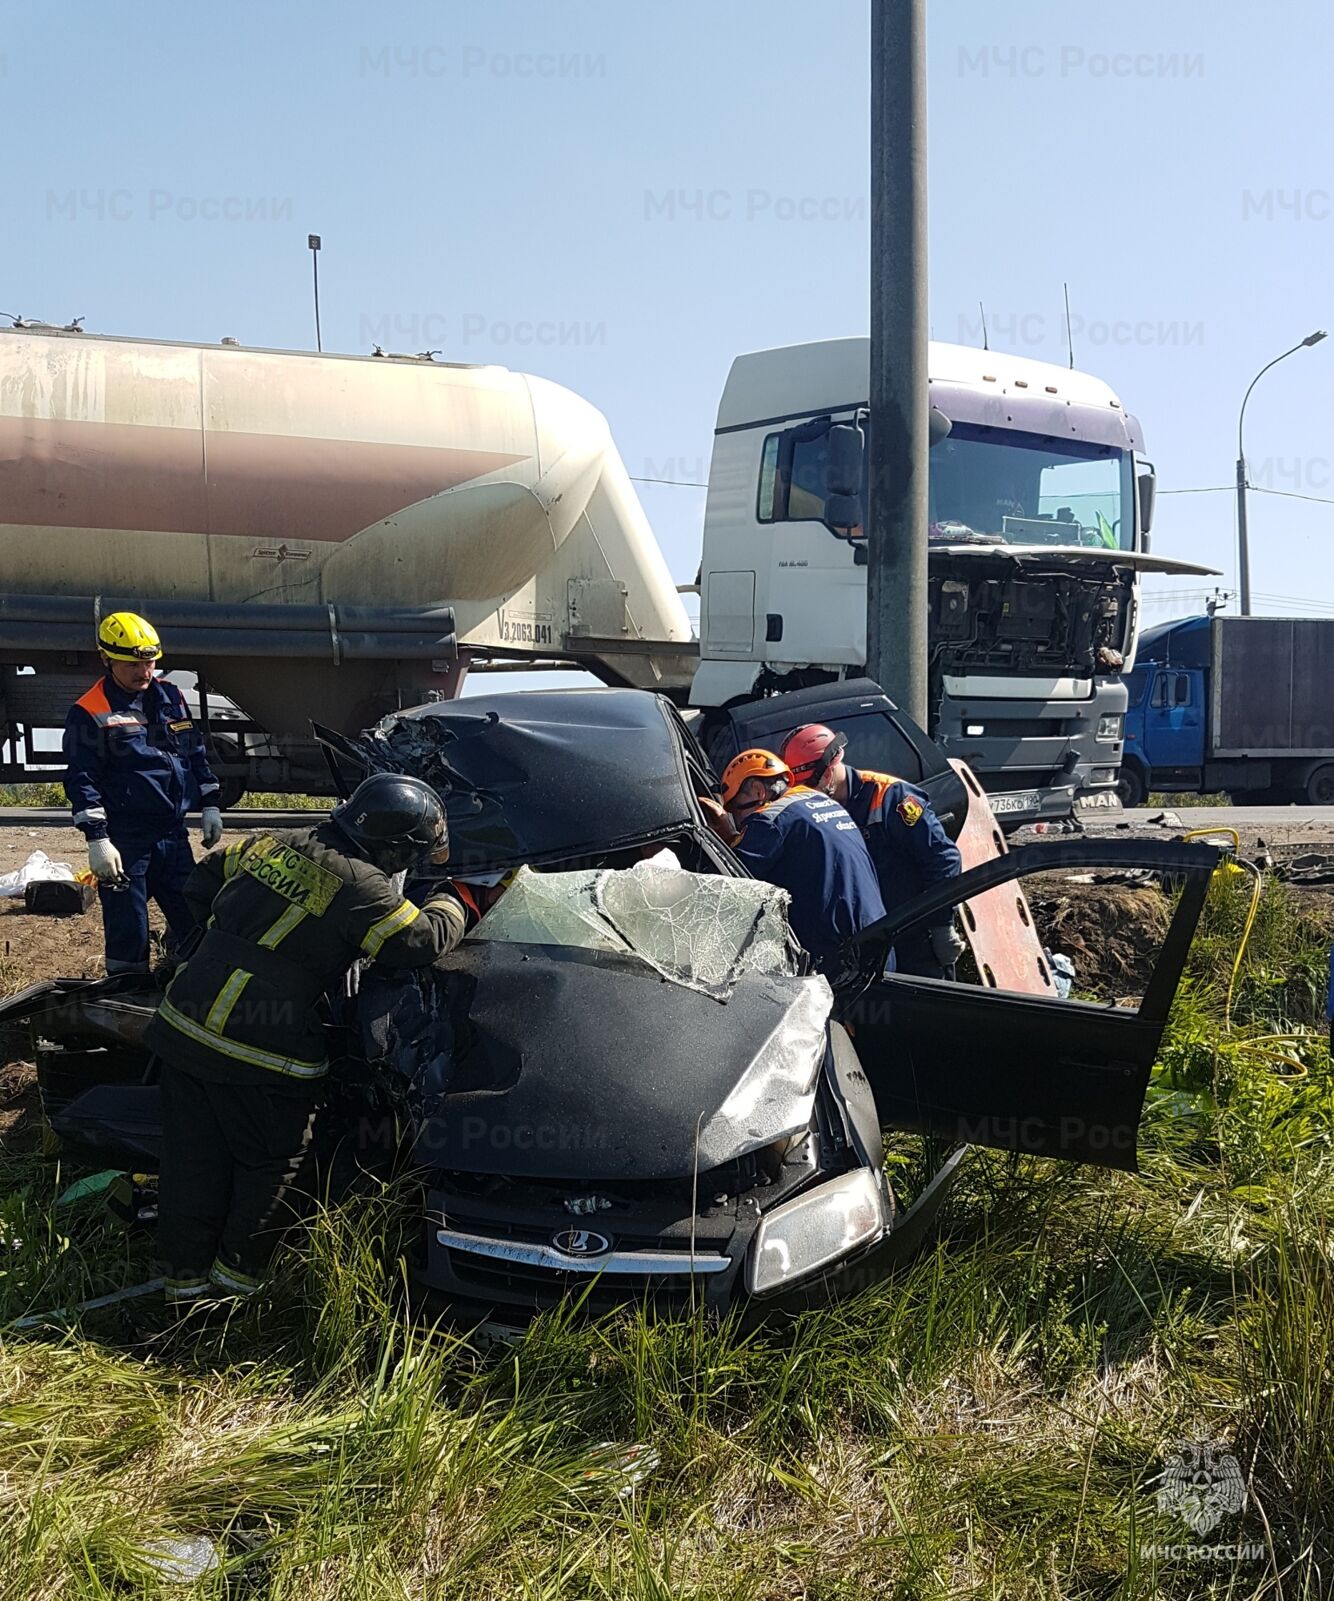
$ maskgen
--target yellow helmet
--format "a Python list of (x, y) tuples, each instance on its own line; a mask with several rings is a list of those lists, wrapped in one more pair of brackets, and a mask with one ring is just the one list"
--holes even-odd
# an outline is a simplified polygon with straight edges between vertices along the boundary
[(141, 616), (130, 612), (117, 612), (103, 618), (98, 629), (97, 642), (99, 651), (108, 658), (121, 661), (155, 661), (161, 658), (163, 651), (158, 634), (151, 624)]

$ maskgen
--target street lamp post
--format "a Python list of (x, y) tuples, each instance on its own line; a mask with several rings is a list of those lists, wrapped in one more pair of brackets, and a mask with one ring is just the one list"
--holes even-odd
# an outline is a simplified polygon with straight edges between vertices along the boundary
[(1245, 408), (1251, 393), (1261, 377), (1281, 361), (1298, 350), (1316, 345), (1326, 337), (1325, 330), (1317, 330), (1264, 366), (1249, 385), (1242, 402), (1238, 426), (1238, 450), (1236, 466), (1240, 615), (1251, 616), (1251, 600), (1247, 514), (1247, 477), (1243, 438)]

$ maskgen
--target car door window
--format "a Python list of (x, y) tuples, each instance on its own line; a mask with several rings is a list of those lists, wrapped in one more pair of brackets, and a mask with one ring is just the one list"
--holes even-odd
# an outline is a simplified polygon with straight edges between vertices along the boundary
[[(953, 1140), (1134, 1171), (1137, 1131), (1149, 1075), (1214, 868), (1222, 853), (1208, 845), (1092, 840), (1026, 846), (928, 891), (894, 913), (877, 931), (881, 942), (938, 920), (943, 908), (1037, 871), (1095, 866), (1150, 866), (1181, 874), (1185, 885), (1139, 1007), (1039, 996), (896, 974), (875, 977), (842, 1006), (884, 1126), (914, 1130)], [(868, 971), (878, 974), (886, 950), (874, 934), (861, 938)]]

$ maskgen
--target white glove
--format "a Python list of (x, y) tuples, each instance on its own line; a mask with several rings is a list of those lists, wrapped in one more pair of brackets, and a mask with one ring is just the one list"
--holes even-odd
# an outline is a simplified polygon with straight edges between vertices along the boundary
[(88, 841), (88, 852), (90, 869), (100, 882), (109, 882), (121, 878), (124, 874), (123, 862), (118, 850), (109, 839), (97, 839)]
[(209, 849), (220, 841), (223, 831), (223, 824), (220, 810), (215, 806), (203, 806), (201, 817), (202, 835), (202, 843), (205, 849)]
[(930, 930), (930, 941), (933, 954), (938, 964), (945, 968), (951, 968), (966, 949), (966, 944), (952, 922)]

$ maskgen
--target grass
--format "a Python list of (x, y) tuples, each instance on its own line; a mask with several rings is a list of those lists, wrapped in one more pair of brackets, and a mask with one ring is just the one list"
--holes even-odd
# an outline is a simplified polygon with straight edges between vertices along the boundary
[[(1226, 1032), (1220, 1020), (1246, 889), (1218, 883), (1154, 1077), (1135, 1176), (989, 1154), (972, 1158), (937, 1238), (894, 1280), (851, 1302), (757, 1331), (637, 1313), (588, 1325), (571, 1312), (538, 1323), (520, 1347), (485, 1350), (403, 1315), (404, 1208), (388, 1189), (322, 1213), (266, 1302), (164, 1349), (136, 1345), (114, 1314), (7, 1340), (0, 1352), (0, 1593), (7, 1597), (226, 1596), (278, 1601), (611, 1598), (844, 1601), (876, 1597), (1327, 1597), (1334, 1565), (1334, 1088), (1321, 1020), (1327, 928), (1283, 885), (1267, 887)], [(0, 1211), (0, 1320), (135, 1280), (146, 1272), (147, 1246), (111, 1232), (94, 1204), (52, 1217), (52, 1200), (71, 1175), (32, 1158), (11, 1163)], [(1150, 1548), (1197, 1540), (1153, 1495), (1166, 1451), (1199, 1433), (1229, 1445), (1247, 1481), (1249, 1507), (1198, 1543), (1241, 1542), (1261, 1552), (1243, 1561), (1156, 1557)], [(214, 1542), (224, 1566), (191, 1585), (168, 1584), (152, 1566), (151, 1541), (196, 1534)], [(641, 1481), (629, 1483), (620, 1453), (635, 1443), (653, 1447)]]
[[(0, 806), (45, 807), (66, 807), (68, 803), (60, 782), (14, 785), (0, 785)], [(237, 810), (327, 810), (334, 803), (331, 798), (301, 794), (283, 794), (276, 792), (249, 792), (239, 801)]]
[(39, 807), (66, 807), (68, 803), (61, 782), (44, 782), (23, 784), (0, 784), (0, 806)]
[(1207, 807), (1229, 807), (1233, 804), (1230, 794), (1223, 792), (1200, 793), (1194, 792), (1152, 792), (1147, 797), (1145, 805), (1157, 808), (1169, 808), (1174, 810)]

